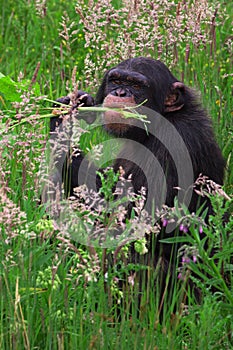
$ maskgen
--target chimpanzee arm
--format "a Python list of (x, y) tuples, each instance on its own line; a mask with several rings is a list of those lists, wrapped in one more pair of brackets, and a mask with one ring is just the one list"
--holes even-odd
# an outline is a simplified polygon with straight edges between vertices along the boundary
[[(44, 181), (45, 183), (42, 193), (42, 202), (47, 204), (49, 212), (53, 212), (50, 208), (58, 208), (60, 204), (56, 202), (61, 199), (62, 187), (62, 183), (64, 186), (65, 197), (73, 194), (73, 189), (79, 186), (78, 179), (78, 173), (80, 165), (85, 157), (79, 152), (75, 154), (71, 154), (70, 142), (73, 124), (70, 117), (77, 108), (81, 106), (84, 107), (89, 107), (94, 105), (94, 100), (92, 96), (83, 91), (80, 90), (75, 93), (60, 98), (55, 101), (59, 102), (54, 104), (53, 116), (50, 120), (50, 162), (48, 166), (49, 170), (48, 178)], [(86, 113), (79, 113), (76, 118), (85, 119), (87, 123), (93, 122), (93, 117)]]

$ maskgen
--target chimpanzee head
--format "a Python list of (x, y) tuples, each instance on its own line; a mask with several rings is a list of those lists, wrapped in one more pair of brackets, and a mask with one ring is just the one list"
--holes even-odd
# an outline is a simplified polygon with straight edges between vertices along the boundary
[[(147, 107), (169, 118), (169, 114), (179, 111), (183, 108), (186, 94), (186, 87), (174, 77), (167, 67), (160, 61), (149, 58), (137, 57), (138, 58), (129, 59), (122, 62), (116, 67), (109, 70), (105, 75), (102, 83), (97, 93), (95, 104), (102, 104), (106, 107), (121, 107), (138, 105), (143, 103), (143, 106)], [(124, 135), (132, 128), (132, 119), (123, 119), (122, 114), (115, 111), (107, 111), (104, 115), (105, 126), (107, 130), (114, 133), (119, 136)]]

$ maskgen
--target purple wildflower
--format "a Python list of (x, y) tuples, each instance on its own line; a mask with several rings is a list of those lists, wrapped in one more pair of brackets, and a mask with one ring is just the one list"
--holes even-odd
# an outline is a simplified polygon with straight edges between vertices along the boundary
[(180, 231), (183, 231), (184, 229), (184, 225), (182, 223), (179, 228)]
[(182, 257), (182, 264), (186, 263), (190, 263), (190, 258), (186, 257)]
[(183, 276), (181, 272), (178, 274), (178, 279), (179, 279), (183, 280)]

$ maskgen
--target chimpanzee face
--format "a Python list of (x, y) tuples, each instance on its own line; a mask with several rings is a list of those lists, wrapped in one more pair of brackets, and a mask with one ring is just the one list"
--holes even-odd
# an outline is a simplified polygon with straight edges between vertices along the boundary
[[(117, 108), (132, 107), (140, 104), (144, 102), (147, 102), (148, 90), (150, 86), (149, 79), (145, 76), (137, 72), (124, 70), (116, 68), (110, 70), (107, 76), (106, 80), (103, 105), (104, 107)], [(113, 110), (104, 113), (104, 122), (106, 130), (115, 134), (119, 136), (125, 135), (125, 133), (134, 127), (135, 131), (135, 121), (131, 118), (125, 119), (122, 114)]]
[[(134, 106), (143, 104), (143, 106), (163, 115), (178, 111), (184, 106), (184, 101), (185, 89), (184, 84), (180, 82), (174, 77), (166, 66), (162, 62), (150, 59), (138, 57), (134, 59), (130, 59), (122, 62), (116, 67), (108, 71), (105, 76), (97, 94), (96, 100), (96, 104), (103, 104), (104, 107), (113, 108), (121, 108)], [(135, 133), (135, 119), (130, 118), (124, 119), (123, 114), (112, 110), (104, 113), (104, 123), (106, 130), (120, 136), (124, 135), (128, 137), (132, 135), (132, 129)], [(139, 128), (144, 127), (139, 123)], [(127, 132), (130, 131), (131, 135)]]

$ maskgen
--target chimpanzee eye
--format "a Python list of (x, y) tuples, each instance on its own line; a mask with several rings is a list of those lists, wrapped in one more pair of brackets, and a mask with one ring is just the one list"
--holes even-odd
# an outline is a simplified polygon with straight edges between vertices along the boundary
[(140, 89), (140, 85), (138, 84), (134, 84), (133, 87), (134, 89), (139, 90)]
[(121, 81), (119, 80), (113, 80), (113, 82), (112, 80), (113, 84), (120, 85), (121, 83)]

